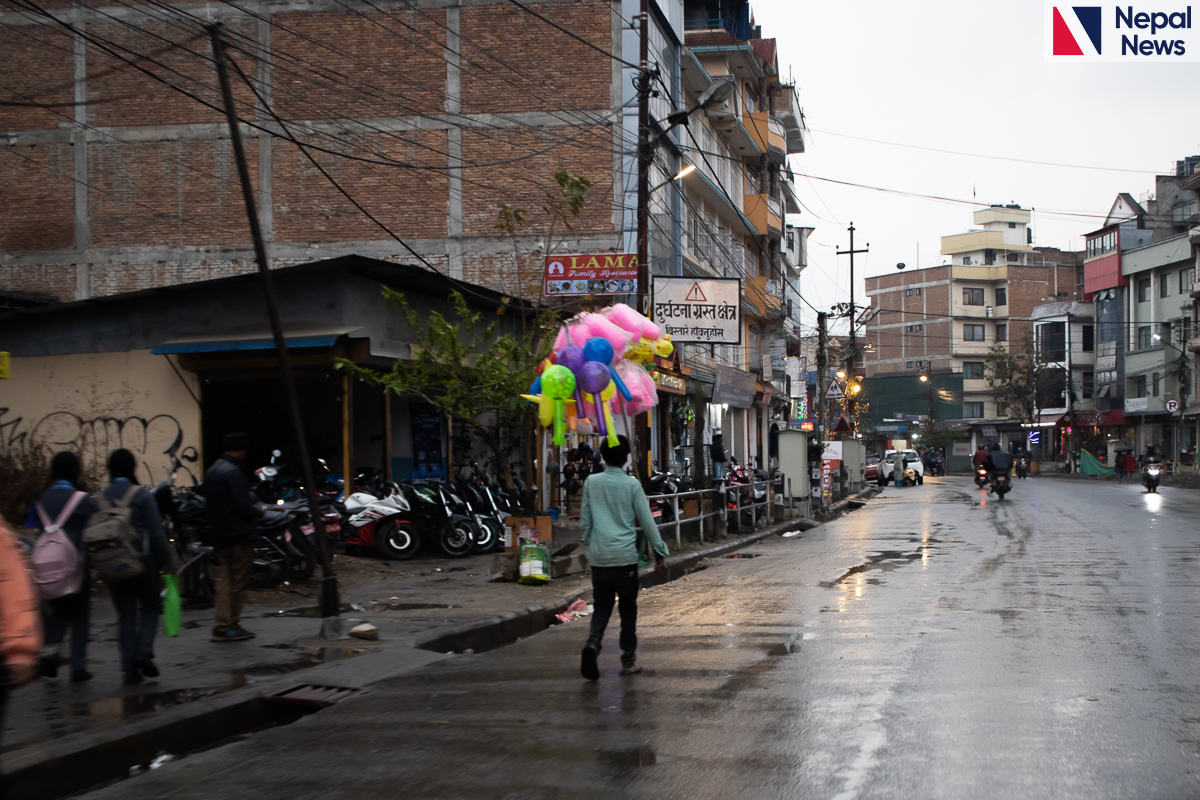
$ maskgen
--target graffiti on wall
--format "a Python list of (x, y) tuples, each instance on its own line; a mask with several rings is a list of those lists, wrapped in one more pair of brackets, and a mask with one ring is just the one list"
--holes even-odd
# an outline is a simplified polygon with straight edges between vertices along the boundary
[(191, 477), (192, 483), (198, 481), (190, 466), (199, 462), (199, 454), (194, 446), (184, 444), (184, 431), (177, 419), (169, 414), (159, 414), (151, 417), (133, 416), (122, 417), (104, 416), (85, 418), (71, 412), (61, 411), (51, 412), (32, 422), (20, 416), (11, 416), (11, 409), (0, 406), (0, 446), (24, 449), (35, 443), (48, 447), (52, 451), (67, 449), (78, 453), (86, 471), (99, 476), (104, 474), (108, 454), (119, 448), (128, 449), (139, 457), (150, 484), (169, 477), (172, 461), (180, 461), (180, 471)]

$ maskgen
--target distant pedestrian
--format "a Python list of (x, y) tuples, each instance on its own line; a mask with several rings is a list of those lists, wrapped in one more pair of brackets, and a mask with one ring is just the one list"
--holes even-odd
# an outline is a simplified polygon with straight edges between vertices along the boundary
[(126, 449), (118, 449), (109, 455), (108, 467), (111, 483), (102, 493), (104, 500), (113, 506), (122, 503), (131, 509), (130, 524), (138, 535), (139, 550), (143, 553), (143, 574), (112, 584), (110, 589), (118, 617), (118, 640), (124, 684), (139, 684), (144, 677), (157, 678), (160, 672), (154, 662), (154, 638), (162, 605), (160, 569), (175, 571), (178, 567), (174, 552), (163, 528), (157, 503), (149, 491), (139, 486), (135, 476), (136, 462), (134, 455)]
[[(4, 713), (10, 691), (36, 678), (38, 673), (38, 659), (42, 646), (42, 628), (39, 617), (39, 598), (30, 578), (27, 564), (22, 554), (15, 535), (0, 517), (0, 658), (3, 664), (4, 674), (0, 680), (0, 730), (4, 729)], [(6, 797), (2, 776), (0, 776), (0, 798)]]
[(1116, 453), (1114, 457), (1114, 467), (1119, 483), (1123, 483), (1127, 472), (1126, 463), (1126, 454), (1122, 453)]
[[(601, 649), (603, 636), (616, 603), (620, 617), (621, 675), (631, 675), (642, 671), (636, 662), (637, 637), (636, 632), (639, 557), (643, 540), (648, 542), (654, 553), (656, 573), (665, 574), (668, 551), (659, 534), (646, 497), (638, 481), (621, 470), (631, 451), (626, 436), (618, 436), (618, 445), (611, 448), (606, 440), (599, 449), (607, 467), (603, 473), (594, 474), (584, 482), (581, 507), (581, 543), (587, 547), (592, 579), (594, 610), (591, 620), (589, 636), (581, 654), (581, 673), (588, 681), (600, 678), (597, 659)], [(640, 535), (635, 529), (639, 524), (642, 530)]]
[(713, 435), (710, 447), (710, 454), (713, 465), (714, 474), (714, 478), (719, 481), (723, 478), (726, 458), (723, 442), (722, 435), (718, 433)]
[(209, 542), (215, 549), (216, 562), (211, 571), (215, 598), (215, 618), (211, 639), (220, 643), (252, 639), (256, 635), (241, 627), (240, 618), (253, 566), (254, 552), (253, 540), (256, 530), (256, 519), (264, 513), (253, 501), (248, 482), (241, 465), (247, 455), (248, 441), (245, 433), (229, 433), (223, 439), (224, 453), (205, 471), (204, 492), (210, 529)]
[(1139, 469), (1137, 459), (1132, 452), (1125, 452), (1120, 458), (1123, 460), (1124, 470), (1128, 475), (1131, 483), (1136, 481), (1134, 475)]
[(71, 627), (70, 665), (72, 682), (88, 681), (93, 676), (87, 669), (86, 653), (89, 636), (90, 580), (82, 544), (82, 533), (89, 519), (98, 509), (95, 500), (79, 489), (82, 472), (81, 464), (74, 452), (61, 451), (52, 458), (50, 468), (52, 485), (41, 494), (38, 504), (43, 527), (56, 522), (69, 503), (75, 502), (74, 508), (62, 524), (62, 530), (78, 551), (78, 558), (84, 561), (82, 581), (77, 592), (46, 600), (43, 606), (43, 614), (47, 652), (41, 660), (41, 674), (46, 677), (56, 677), (58, 668), (64, 661), (60, 652), (67, 628)]

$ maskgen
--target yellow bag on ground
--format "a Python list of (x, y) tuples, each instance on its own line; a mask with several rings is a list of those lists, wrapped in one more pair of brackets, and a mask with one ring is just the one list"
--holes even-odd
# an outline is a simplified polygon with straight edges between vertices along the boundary
[(551, 579), (550, 559), (548, 549), (545, 545), (535, 543), (521, 544), (519, 566), (519, 583), (527, 585), (536, 585), (549, 583)]

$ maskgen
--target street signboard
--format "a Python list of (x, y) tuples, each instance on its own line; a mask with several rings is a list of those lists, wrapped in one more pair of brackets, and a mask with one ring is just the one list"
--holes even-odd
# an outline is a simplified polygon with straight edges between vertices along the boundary
[(837, 381), (832, 381), (825, 395), (826, 399), (845, 399), (845, 394), (840, 385)]
[(1166, 410), (1170, 413), (1176, 413), (1179, 409), (1179, 404), (1177, 400), (1167, 400), (1166, 403)]
[(723, 344), (741, 344), (741, 280), (737, 278), (710, 279), (672, 278), (655, 276), (653, 282), (652, 321), (661, 327), (664, 333), (670, 334), (674, 342), (693, 342)]
[(632, 294), (637, 292), (637, 254), (602, 253), (598, 254), (575, 254), (547, 256), (545, 260), (544, 285), (544, 295), (551, 296)]

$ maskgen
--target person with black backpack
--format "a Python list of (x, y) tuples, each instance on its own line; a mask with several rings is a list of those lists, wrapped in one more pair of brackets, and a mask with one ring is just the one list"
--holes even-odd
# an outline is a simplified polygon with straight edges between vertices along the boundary
[(154, 662), (154, 646), (155, 632), (162, 606), (160, 569), (172, 572), (178, 568), (176, 556), (163, 528), (160, 511), (152, 494), (138, 484), (136, 477), (136, 459), (128, 449), (118, 449), (111, 453), (107, 462), (111, 483), (97, 497), (108, 508), (129, 508), (128, 521), (134, 535), (133, 541), (142, 563), (140, 574), (110, 583), (110, 590), (118, 618), (118, 640), (124, 684), (142, 683), (143, 677), (156, 678), (160, 673)]
[[(80, 576), (68, 592), (48, 597), (45, 593), (45, 583), (40, 586), (43, 592), (43, 623), (47, 648), (52, 651), (43, 656), (40, 662), (41, 675), (54, 679), (63, 660), (59, 651), (68, 625), (71, 629), (70, 666), (72, 682), (88, 681), (93, 676), (87, 669), (86, 652), (89, 636), (90, 587), (82, 544), (83, 531), (92, 515), (99, 510), (95, 500), (78, 489), (83, 469), (78, 457), (71, 451), (61, 451), (52, 458), (50, 466), (52, 485), (42, 493), (37, 504), (38, 514), (43, 528), (60, 528), (78, 552)], [(36, 556), (34, 562), (34, 577), (39, 578)]]

